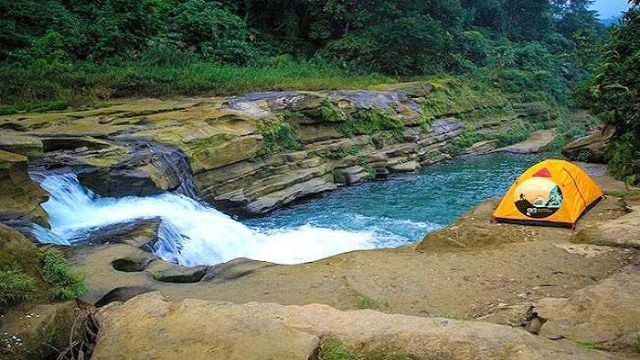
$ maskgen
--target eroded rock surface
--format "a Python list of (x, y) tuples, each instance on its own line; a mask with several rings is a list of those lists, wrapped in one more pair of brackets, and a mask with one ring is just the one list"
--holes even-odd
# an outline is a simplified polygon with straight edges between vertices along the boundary
[(173, 359), (177, 357), (193, 359), (298, 359), (305, 360), (314, 358), (322, 337), (333, 336), (365, 354), (400, 354), (417, 359), (616, 359), (617, 355), (582, 349), (573, 344), (556, 342), (532, 335), (522, 330), (489, 323), (385, 314), (369, 310), (342, 312), (325, 305), (285, 306), (275, 304), (253, 303), (242, 305), (189, 299), (177, 302), (165, 301), (157, 292), (137, 297), (123, 304), (113, 305), (101, 311), (98, 316), (102, 327), (93, 357), (98, 360), (119, 358), (140, 359)]
[(549, 320), (542, 328), (541, 337), (563, 336), (577, 342), (593, 344), (598, 347), (620, 351), (637, 352), (638, 347), (640, 323), (640, 308), (637, 301), (640, 296), (640, 263), (635, 262), (617, 272), (610, 277), (595, 285), (589, 286), (575, 292), (572, 296), (562, 299), (544, 299), (539, 302), (537, 308), (541, 316)]
[[(169, 190), (192, 190), (187, 195), (200, 198), (228, 212), (251, 215), (265, 213), (298, 199), (394, 173), (415, 171), (421, 167), (450, 158), (447, 147), (465, 131), (475, 131), (488, 138), (525, 126), (530, 119), (550, 128), (555, 121), (538, 102), (512, 106), (506, 100), (494, 99), (455, 108), (424, 110), (422, 104), (429, 96), (433, 86), (427, 82), (389, 85), (386, 90), (367, 91), (363, 90), (311, 92), (299, 91), (279, 91), (255, 93), (223, 98), (204, 98), (173, 100), (144, 99), (115, 102), (99, 108), (50, 113), (40, 113), (0, 116), (0, 126), (8, 132), (0, 140), (0, 149), (6, 146), (29, 155), (46, 154), (33, 165), (38, 170), (74, 170), (84, 185), (103, 196), (149, 195)], [(466, 124), (458, 118), (475, 113), (479, 114), (473, 124)]]

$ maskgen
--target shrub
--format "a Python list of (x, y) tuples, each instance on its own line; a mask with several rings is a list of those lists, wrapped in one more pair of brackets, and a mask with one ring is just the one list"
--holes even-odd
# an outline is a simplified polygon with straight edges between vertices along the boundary
[(22, 268), (16, 265), (11, 265), (13, 266), (0, 267), (0, 306), (9, 306), (29, 299), (37, 289), (36, 282), (33, 278), (23, 272)]
[(42, 267), (42, 276), (44, 281), (53, 286), (50, 294), (51, 300), (67, 300), (84, 295), (87, 291), (86, 287), (81, 276), (72, 272), (69, 267), (61, 252), (52, 248), (47, 248), (43, 250)]

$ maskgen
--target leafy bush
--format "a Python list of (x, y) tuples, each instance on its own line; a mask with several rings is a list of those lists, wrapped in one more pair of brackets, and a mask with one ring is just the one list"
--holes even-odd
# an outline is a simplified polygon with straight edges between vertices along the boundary
[(614, 27), (604, 48), (604, 61), (597, 69), (589, 98), (594, 110), (604, 122), (614, 127), (616, 131), (609, 147), (608, 151), (610, 159), (609, 168), (612, 173), (633, 183), (640, 182), (640, 43), (640, 9), (637, 1), (635, 6), (627, 12), (621, 25)]
[(24, 273), (22, 269), (16, 265), (12, 266), (0, 267), (0, 306), (9, 306), (29, 299), (37, 289), (36, 280)]
[(42, 267), (41, 272), (44, 281), (53, 286), (50, 294), (51, 300), (67, 300), (84, 295), (87, 291), (86, 287), (81, 276), (72, 272), (69, 268), (68, 264), (60, 251), (52, 248), (47, 248), (43, 250)]
[(202, 55), (203, 59), (217, 61), (224, 63), (246, 64), (255, 60), (258, 54), (253, 46), (248, 42), (249, 32), (245, 22), (239, 17), (223, 7), (222, 3), (199, 0), (189, 0), (182, 3), (171, 12), (169, 22), (170, 29), (178, 35), (179, 40), (188, 47), (193, 47)]

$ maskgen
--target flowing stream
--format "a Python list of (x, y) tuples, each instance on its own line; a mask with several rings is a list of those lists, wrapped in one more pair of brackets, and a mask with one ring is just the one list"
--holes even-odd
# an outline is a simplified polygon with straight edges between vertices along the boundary
[(213, 208), (182, 194), (168, 193), (153, 196), (116, 198), (98, 197), (80, 184), (74, 174), (39, 176), (40, 185), (51, 194), (50, 200), (43, 205), (49, 216), (51, 231), (40, 229), (35, 234), (41, 242), (65, 243), (71, 239), (72, 243), (87, 237), (89, 233), (104, 226), (126, 222), (141, 218), (161, 217), (162, 222), (154, 252), (163, 259), (186, 265), (214, 264), (241, 257), (286, 264), (306, 262), (353, 250), (401, 246), (419, 240), (427, 233), (444, 226), (484, 199), (502, 194), (521, 172), (540, 159), (535, 156), (492, 155), (453, 161), (428, 167), (418, 174), (406, 175), (339, 190), (275, 212), (265, 217), (241, 221), (236, 220)]

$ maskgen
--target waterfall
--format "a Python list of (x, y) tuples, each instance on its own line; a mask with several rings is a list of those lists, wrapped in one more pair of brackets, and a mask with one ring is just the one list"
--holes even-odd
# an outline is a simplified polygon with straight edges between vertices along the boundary
[(77, 241), (103, 226), (127, 222), (142, 218), (160, 217), (162, 221), (159, 231), (159, 239), (154, 248), (154, 254), (166, 260), (189, 266), (220, 263), (239, 257), (243, 257), (285, 264), (302, 263), (357, 249), (367, 249), (375, 247), (372, 233), (335, 230), (305, 225), (293, 228), (265, 229), (248, 227), (223, 213), (182, 193), (167, 193), (143, 197), (132, 196), (120, 198), (100, 197), (81, 185), (75, 174), (37, 176), (41, 186), (52, 195), (43, 206), (49, 216), (52, 233), (45, 236), (44, 231), (34, 233), (42, 243), (68, 240)]

